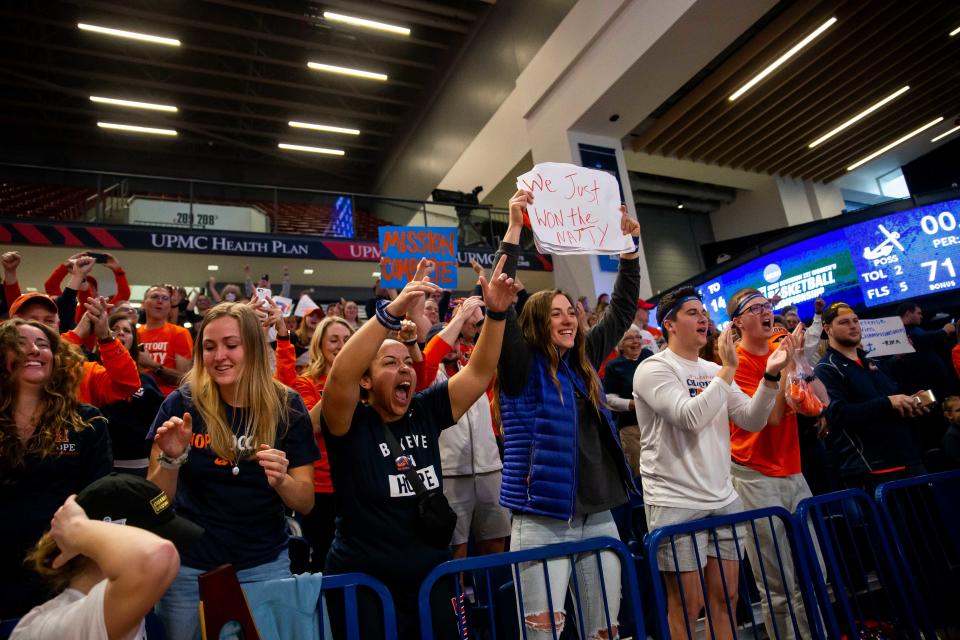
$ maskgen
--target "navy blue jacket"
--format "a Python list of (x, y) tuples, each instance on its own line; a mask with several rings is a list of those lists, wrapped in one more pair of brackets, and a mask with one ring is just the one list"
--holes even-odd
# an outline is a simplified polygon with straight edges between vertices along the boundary
[[(548, 358), (526, 342), (519, 327), (515, 310), (511, 307), (507, 312), (505, 333), (498, 373), (500, 392), (499, 397), (504, 439), (504, 463), (500, 503), (513, 511), (568, 520), (574, 515), (578, 478), (578, 433), (580, 417), (577, 410), (576, 391), (587, 397), (586, 382), (568, 368), (569, 353), (560, 359), (557, 374), (560, 390), (550, 374)], [(633, 320), (639, 288), (639, 265), (637, 260), (621, 260), (610, 307), (599, 322), (587, 333), (586, 350), (594, 375), (605, 357), (614, 347)], [(632, 474), (625, 460), (617, 431), (610, 413), (604, 405), (599, 410), (604, 429), (600, 435), (603, 446), (610, 447), (619, 465), (617, 471), (630, 491), (636, 492)], [(503, 273), (515, 275), (519, 246), (503, 243), (493, 263), (503, 254), (509, 256)]]
[(827, 447), (844, 477), (921, 463), (911, 420), (901, 417), (890, 403), (889, 396), (901, 393), (892, 379), (880, 370), (876, 363), (862, 351), (858, 352), (861, 365), (829, 347), (815, 369), (816, 377), (822, 381), (832, 400), (826, 411), (829, 429)]

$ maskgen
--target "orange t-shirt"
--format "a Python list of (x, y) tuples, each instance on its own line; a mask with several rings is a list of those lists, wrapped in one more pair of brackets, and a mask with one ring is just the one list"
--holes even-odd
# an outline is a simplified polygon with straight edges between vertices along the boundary
[[(176, 356), (178, 355), (188, 360), (192, 358), (193, 348), (193, 340), (189, 331), (182, 327), (167, 322), (162, 328), (150, 330), (144, 325), (137, 330), (138, 341), (157, 363), (166, 368), (176, 368)], [(178, 385), (171, 385), (158, 379), (157, 384), (162, 393), (166, 396), (176, 389)]]
[[(779, 423), (769, 424), (758, 432), (751, 432), (740, 428), (731, 421), (731, 456), (735, 462), (749, 467), (765, 475), (779, 477), (801, 473), (801, 466), (797, 419), (795, 412), (786, 406), (784, 415)], [(767, 360), (773, 348), (764, 356), (759, 356), (749, 353), (738, 344), (737, 351), (739, 362), (735, 375), (735, 381), (742, 391), (752, 397), (763, 380)]]

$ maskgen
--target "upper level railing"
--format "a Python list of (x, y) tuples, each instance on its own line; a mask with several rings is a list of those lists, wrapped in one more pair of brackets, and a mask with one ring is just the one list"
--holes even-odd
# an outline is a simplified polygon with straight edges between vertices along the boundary
[[(487, 206), (455, 205), (361, 194), (144, 175), (55, 168), (28, 165), (0, 163), (0, 216), (46, 218), (105, 224), (304, 235), (371, 241), (378, 241), (378, 228), (385, 225), (458, 227), (460, 248), (496, 247), (507, 227), (507, 210)], [(532, 237), (525, 229), (523, 245), (532, 245)]]

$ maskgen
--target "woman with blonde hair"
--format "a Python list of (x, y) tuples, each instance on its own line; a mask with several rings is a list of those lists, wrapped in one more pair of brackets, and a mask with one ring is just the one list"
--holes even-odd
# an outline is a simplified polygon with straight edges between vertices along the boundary
[(46, 599), (46, 590), (38, 575), (23, 564), (26, 554), (48, 526), (53, 515), (67, 497), (110, 472), (112, 465), (110, 442), (106, 423), (94, 407), (79, 404), (77, 398), (83, 359), (80, 352), (61, 339), (57, 332), (38, 322), (16, 318), (0, 324), (0, 450), (0, 537), (4, 542), (0, 556), (0, 618), (17, 618)]
[(182, 555), (181, 570), (157, 608), (170, 640), (199, 638), (198, 575), (224, 564), (233, 564), (242, 583), (290, 577), (285, 508), (308, 514), (313, 506), (312, 463), (319, 457), (307, 410), (299, 396), (271, 377), (267, 356), (269, 349), (260, 319), (249, 304), (221, 303), (209, 311), (199, 328), (193, 364), (184, 384), (167, 398), (156, 417), (151, 434), (154, 440), (148, 477), (174, 500), (177, 511), (206, 530), (198, 542)]
[[(311, 412), (318, 411), (327, 377), (340, 350), (354, 332), (346, 318), (328, 316), (318, 324), (311, 339), (309, 348), (310, 360), (302, 375), (297, 376), (294, 350), (289, 333), (282, 322), (277, 323), (276, 378), (300, 394), (306, 406)], [(335, 533), (334, 521), (335, 517), (334, 489), (330, 473), (330, 466), (325, 442), (315, 420), (314, 433), (321, 457), (314, 464), (314, 509), (308, 514), (304, 514), (301, 522), (304, 534), (310, 545), (311, 550), (308, 568), (310, 572), (322, 572), (326, 555)]]

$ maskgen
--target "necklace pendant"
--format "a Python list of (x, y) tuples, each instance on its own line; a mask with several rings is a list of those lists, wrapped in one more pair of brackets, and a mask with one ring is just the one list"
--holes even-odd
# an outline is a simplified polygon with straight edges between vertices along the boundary
[(232, 475), (236, 476), (238, 475), (240, 471), (238, 466), (236, 465), (234, 465), (232, 469)]

